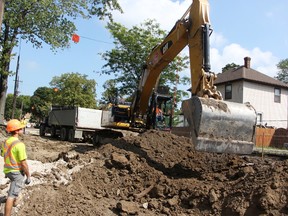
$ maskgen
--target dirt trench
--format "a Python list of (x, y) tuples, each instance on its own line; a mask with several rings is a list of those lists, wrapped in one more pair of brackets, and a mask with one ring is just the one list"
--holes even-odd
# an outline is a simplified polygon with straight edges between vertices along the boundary
[[(106, 140), (106, 143), (96, 148), (86, 143), (69, 143), (41, 137), (35, 134), (24, 134), (23, 139), (26, 144), (29, 159), (40, 162), (37, 166), (47, 166), (48, 168), (32, 172), (32, 179), (34, 183), (24, 189), (25, 198), (21, 205), (15, 209), (15, 215), (27, 216), (46, 215), (145, 215), (241, 215), (288, 215), (288, 158), (278, 158), (234, 155), (199, 152), (194, 151), (189, 139), (164, 132), (152, 130), (136, 136), (128, 136), (114, 140)], [(0, 187), (5, 189), (6, 184)]]

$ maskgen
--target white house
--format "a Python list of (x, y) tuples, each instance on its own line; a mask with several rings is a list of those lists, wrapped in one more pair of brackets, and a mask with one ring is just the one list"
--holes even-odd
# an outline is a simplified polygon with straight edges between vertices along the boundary
[(249, 102), (256, 110), (257, 114), (257, 124), (265, 126), (272, 126), (278, 128), (288, 128), (288, 85), (280, 81), (270, 77), (255, 70), (250, 67), (251, 61), (251, 57), (244, 57), (244, 65), (236, 69), (229, 70), (217, 75), (217, 78), (215, 84), (217, 88), (222, 94), (224, 100), (241, 103)]

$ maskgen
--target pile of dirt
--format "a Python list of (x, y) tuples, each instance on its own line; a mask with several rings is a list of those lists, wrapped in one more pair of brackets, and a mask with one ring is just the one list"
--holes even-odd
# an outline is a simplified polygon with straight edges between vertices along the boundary
[(29, 159), (42, 161), (43, 165), (47, 163), (54, 164), (53, 168), (44, 172), (33, 172), (31, 179), (35, 182), (41, 179), (41, 183), (31, 185), (25, 188), (25, 201), (17, 210), (16, 215), (100, 215), (187, 215), (288, 215), (288, 160), (284, 158), (278, 158), (221, 154), (200, 152), (195, 152), (189, 139), (164, 132), (152, 130), (136, 136), (130, 136), (108, 141), (97, 148), (88, 143), (68, 143), (32, 135), (24, 135), (23, 139), (26, 143)]

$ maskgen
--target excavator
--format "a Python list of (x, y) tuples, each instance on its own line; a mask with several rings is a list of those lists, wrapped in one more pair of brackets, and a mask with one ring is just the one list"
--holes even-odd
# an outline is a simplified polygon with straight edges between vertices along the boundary
[(217, 89), (214, 83), (217, 77), (215, 73), (211, 72), (210, 59), (210, 46), (209, 41), (212, 31), (209, 18), (209, 5), (208, 0), (194, 0), (192, 4), (171, 30), (162, 43), (155, 47), (147, 58), (146, 65), (133, 102), (129, 108), (130, 112), (129, 117), (130, 120), (129, 127), (140, 127), (144, 125), (147, 128), (155, 128), (155, 110), (159, 104), (168, 104), (171, 97), (164, 94), (157, 94), (155, 87), (164, 68), (188, 45), (189, 50), (191, 81), (191, 97), (182, 102), (182, 110), (185, 124), (180, 127), (173, 128), (170, 120), (167, 128), (172, 128), (172, 133), (185, 136), (190, 137), (193, 143), (195, 150), (220, 153), (247, 154), (251, 154), (254, 146), (253, 140), (256, 122), (256, 111), (249, 103), (243, 104), (224, 101), (221, 94)]
[[(97, 124), (93, 125), (94, 130), (88, 130), (93, 132), (93, 145), (101, 144), (102, 138), (109, 137), (118, 137), (122, 135), (121, 130), (135, 130), (140, 131), (144, 129), (158, 129), (189, 137), (192, 141), (195, 150), (220, 153), (247, 154), (252, 154), (254, 145), (253, 141), (256, 122), (256, 110), (248, 103), (243, 104), (224, 101), (221, 94), (217, 89), (214, 83), (217, 77), (215, 73), (211, 72), (210, 59), (210, 48), (209, 39), (212, 32), (209, 17), (209, 5), (208, 0), (193, 0), (192, 4), (184, 14), (176, 23), (164, 40), (152, 50), (146, 61), (141, 79), (132, 104), (113, 104), (106, 109), (100, 110), (94, 110), (95, 113), (101, 113), (101, 118), (97, 117)], [(163, 88), (160, 92), (159, 80), (161, 73), (176, 57), (187, 45), (189, 49), (191, 84), (190, 90), (191, 94), (190, 98), (182, 101), (182, 113), (183, 120), (181, 125), (176, 127), (172, 125), (175, 101), (172, 101), (173, 97), (169, 93), (169, 89)], [(75, 128), (71, 128), (71, 125), (60, 125), (57, 119), (57, 124), (61, 131), (63, 140), (67, 139), (67, 128), (71, 132), (69, 136), (71, 140), (82, 137), (82, 131), (78, 130), (76, 135)], [(73, 116), (72, 123), (78, 123)], [(45, 130), (40, 131), (41, 134), (45, 135)]]

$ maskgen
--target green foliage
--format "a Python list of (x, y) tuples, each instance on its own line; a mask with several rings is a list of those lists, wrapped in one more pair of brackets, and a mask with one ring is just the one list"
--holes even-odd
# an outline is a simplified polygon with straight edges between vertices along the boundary
[(117, 104), (118, 100), (118, 94), (119, 96), (118, 90), (116, 86), (116, 81), (112, 79), (109, 80), (108, 80), (104, 83), (103, 87), (105, 90), (102, 94), (102, 95), (101, 99), (100, 104), (107, 104), (111, 103), (113, 104)]
[(88, 80), (86, 75), (82, 75), (78, 73), (65, 73), (58, 77), (54, 77), (50, 83), (56, 91), (54, 91), (53, 102), (54, 105), (69, 106), (77, 106), (89, 108), (96, 108), (96, 84), (95, 80)]
[(22, 110), (22, 115), (26, 115), (25, 114), (30, 112), (31, 104), (31, 97), (26, 95), (19, 95), (17, 98), (17, 100), (16, 107), (20, 107)]
[(100, 19), (107, 17), (112, 21), (111, 10), (118, 10), (122, 12), (117, 0), (50, 0), (6, 0), (5, 3), (3, 22), (1, 30), (0, 43), (0, 122), (3, 122), (3, 117), (6, 99), (5, 95), (8, 87), (8, 77), (11, 72), (9, 69), (10, 61), (13, 54), (13, 48), (18, 45), (20, 40), (31, 43), (36, 48), (41, 48), (43, 42), (50, 46), (53, 51), (55, 51), (59, 48), (63, 49), (69, 47), (71, 40), (71, 36), (77, 29), (74, 23), (75, 18), (81, 18), (88, 19), (96, 16)]
[(38, 121), (42, 120), (45, 116), (47, 116), (49, 111), (51, 108), (53, 97), (54, 92), (52, 88), (44, 87), (40, 87), (37, 89), (36, 90), (31, 98), (31, 111), (33, 115), (34, 119), (38, 119)]
[[(4, 26), (3, 31), (12, 35), (21, 35), (21, 39), (31, 42), (37, 48), (41, 47), (43, 42), (47, 43), (52, 49), (68, 47), (71, 39), (71, 35), (76, 31), (76, 27), (73, 21), (77, 18), (91, 19), (93, 15), (103, 19), (108, 16), (112, 21), (111, 10), (118, 10), (122, 11), (117, 1), (118, 0), (71, 0), (67, 1), (49, 0), (10, 0), (5, 3), (4, 19), (3, 20)], [(2, 38), (8, 42), (12, 42), (11, 39)], [(14, 46), (19, 42), (14, 37), (15, 41)]]
[(175, 128), (176, 126), (177, 128), (178, 124), (184, 123), (182, 121), (184, 120), (180, 117), (183, 116), (182, 111), (179, 109), (175, 109), (174, 112), (172, 124)]
[[(101, 54), (103, 59), (107, 62), (103, 67), (101, 73), (103, 74), (114, 75), (115, 79), (114, 80), (117, 85), (118, 95), (120, 97), (126, 97), (131, 98), (137, 89), (142, 73), (145, 62), (151, 51), (157, 44), (161, 43), (164, 38), (167, 34), (166, 32), (160, 29), (159, 24), (154, 21), (156, 20), (146, 20), (138, 26), (134, 26), (130, 29), (129, 29), (118, 23), (110, 22), (107, 27), (114, 39), (115, 48), (111, 50)], [(159, 85), (174, 86), (177, 80), (176, 72), (181, 71), (187, 67), (187, 56), (183, 57), (179, 56), (173, 60), (169, 65), (161, 74)], [(188, 79), (179, 80), (181, 84), (185, 84)], [(102, 95), (108, 101), (107, 95)]]
[(277, 65), (277, 67), (279, 71), (277, 72), (277, 76), (275, 78), (287, 84), (288, 84), (288, 57), (287, 59), (281, 60)]
[(241, 66), (234, 63), (229, 63), (231, 64), (226, 64), (226, 66), (222, 68), (222, 72), (225, 72), (233, 69), (234, 70), (240, 67)]
[(8, 94), (7, 97), (5, 107), (5, 119), (10, 119), (12, 115), (13, 99), (13, 94)]
[(123, 12), (117, 0), (96, 0), (84, 1), (82, 0), (83, 3), (87, 3), (87, 5), (91, 5), (91, 8), (88, 10), (90, 15), (95, 15), (101, 19), (103, 20), (106, 16), (107, 17), (112, 21), (112, 15), (110, 11), (114, 10), (118, 10), (121, 12)]
[[(28, 96), (21, 95), (16, 98), (16, 107), (14, 113), (14, 118), (20, 119), (26, 114), (30, 112), (31, 103), (30, 101), (31, 97), (29, 96)], [(5, 107), (5, 119), (10, 119), (12, 116), (13, 103), (13, 99), (14, 95), (12, 94), (8, 94), (7, 97)]]
[(86, 75), (82, 75), (78, 73), (65, 73), (60, 76), (53, 77), (52, 81), (50, 82), (51, 88), (47, 87), (40, 87), (36, 90), (31, 98), (31, 108), (34, 119), (41, 120), (48, 115), (48, 113), (53, 105), (66, 106), (77, 106), (89, 108), (96, 108), (96, 90), (95, 86), (96, 84), (95, 80), (88, 80)]

